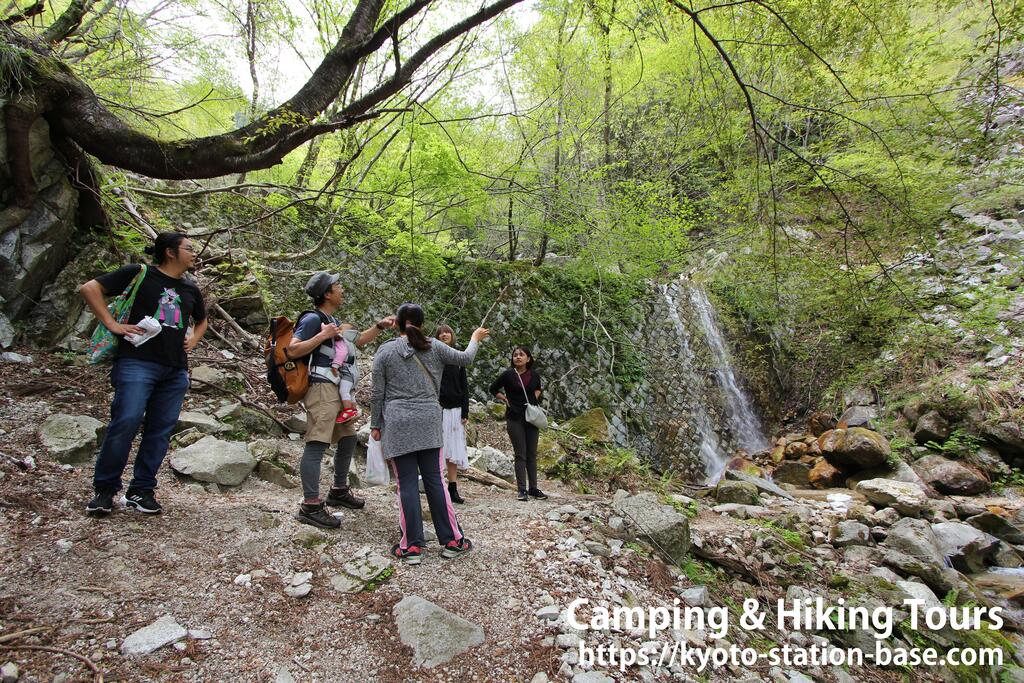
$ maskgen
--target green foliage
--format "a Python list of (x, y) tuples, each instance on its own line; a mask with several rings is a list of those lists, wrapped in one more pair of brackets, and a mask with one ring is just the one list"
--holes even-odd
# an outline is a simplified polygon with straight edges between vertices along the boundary
[(372, 592), (376, 590), (391, 579), (395, 572), (395, 566), (388, 566), (379, 574), (375, 578), (368, 582), (364, 588), (364, 592)]
[(992, 487), (994, 491), (1001, 494), (1008, 487), (1020, 489), (1024, 489), (1024, 472), (1014, 467), (1008, 474), (1000, 475), (992, 482)]
[(776, 534), (788, 545), (798, 550), (802, 550), (806, 549), (806, 543), (802, 535), (795, 531), (788, 529), (769, 519), (759, 518), (753, 518), (745, 520), (748, 523), (766, 529)]
[(953, 431), (948, 439), (941, 444), (933, 441), (926, 442), (926, 446), (931, 449), (940, 452), (944, 455), (955, 458), (966, 458), (976, 454), (983, 442), (981, 438), (968, 432), (962, 428), (958, 428)]
[(719, 572), (718, 568), (708, 562), (698, 559), (687, 559), (682, 566), (682, 571), (690, 581), (699, 585), (710, 586), (715, 586), (719, 579)]

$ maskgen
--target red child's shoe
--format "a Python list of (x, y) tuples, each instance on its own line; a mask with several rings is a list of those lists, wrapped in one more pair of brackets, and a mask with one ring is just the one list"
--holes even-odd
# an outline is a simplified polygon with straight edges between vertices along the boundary
[(357, 408), (353, 407), (354, 408), (346, 408), (342, 410), (339, 414), (336, 419), (336, 423), (344, 423), (349, 421), (353, 419), (359, 415), (359, 412)]

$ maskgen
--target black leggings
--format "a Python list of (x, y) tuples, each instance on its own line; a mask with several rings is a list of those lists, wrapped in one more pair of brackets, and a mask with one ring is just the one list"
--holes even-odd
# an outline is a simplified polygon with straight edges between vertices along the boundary
[(528, 490), (533, 491), (537, 489), (537, 452), (539, 433), (538, 428), (524, 420), (516, 420), (508, 419), (506, 425), (508, 434), (512, 443), (514, 451), (516, 480), (520, 491)]

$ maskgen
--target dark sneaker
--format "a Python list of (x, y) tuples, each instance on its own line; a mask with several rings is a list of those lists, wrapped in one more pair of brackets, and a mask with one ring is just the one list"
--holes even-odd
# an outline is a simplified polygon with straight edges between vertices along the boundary
[(457, 541), (450, 541), (441, 552), (442, 558), (450, 559), (462, 556), (469, 553), (473, 548), (472, 542), (467, 538), (464, 537)]
[(111, 513), (113, 509), (113, 492), (96, 492), (95, 496), (87, 505), (85, 510), (87, 515), (95, 517), (103, 517)]
[(413, 545), (403, 551), (397, 543), (392, 549), (391, 552), (392, 557), (401, 560), (410, 565), (417, 565), (421, 563), (421, 549), (417, 546)]
[(132, 491), (132, 490), (127, 491), (123, 500), (124, 504), (128, 508), (134, 509), (145, 514), (157, 514), (161, 513), (162, 509), (161, 505), (156, 501), (152, 490)]
[(331, 488), (325, 500), (326, 505), (333, 507), (344, 507), (352, 509), (362, 509), (365, 504), (365, 500), (361, 498), (354, 496), (348, 487), (342, 488)]
[(341, 525), (341, 521), (327, 512), (323, 503), (316, 504), (300, 504), (299, 511), (296, 516), (297, 520), (303, 523), (308, 524), (322, 528), (337, 528)]
[(536, 499), (543, 500), (548, 498), (548, 496), (538, 489), (533, 489), (528, 491), (529, 496)]
[(520, 490), (516, 498), (520, 501), (526, 501), (528, 500), (528, 496), (527, 491), (523, 490)]
[(464, 504), (465, 500), (460, 496), (458, 491), (456, 482), (449, 482), (448, 485), (449, 496), (452, 502), (456, 504)]

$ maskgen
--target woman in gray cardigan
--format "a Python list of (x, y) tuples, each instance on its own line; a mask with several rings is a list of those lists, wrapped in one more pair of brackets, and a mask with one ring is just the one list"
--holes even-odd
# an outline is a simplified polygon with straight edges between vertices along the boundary
[(437, 537), (442, 546), (442, 557), (449, 558), (460, 556), (472, 549), (472, 543), (462, 535), (453, 505), (441, 478), (442, 415), (438, 397), (440, 379), (445, 365), (469, 366), (474, 359), (480, 342), (488, 336), (488, 330), (481, 328), (475, 330), (465, 351), (458, 351), (435, 339), (426, 337), (422, 331), (424, 312), (420, 305), (407, 303), (398, 308), (396, 325), (402, 333), (400, 337), (381, 346), (374, 357), (371, 410), (371, 438), (381, 442), (384, 458), (389, 462), (398, 485), (398, 493), (401, 539), (392, 549), (392, 555), (411, 564), (419, 564), (424, 538), (417, 479), (421, 474)]

